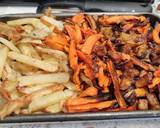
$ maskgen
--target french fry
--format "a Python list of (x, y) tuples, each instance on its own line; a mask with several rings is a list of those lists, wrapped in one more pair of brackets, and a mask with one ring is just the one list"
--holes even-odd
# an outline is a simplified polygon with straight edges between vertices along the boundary
[(7, 62), (4, 67), (4, 69), (2, 75), (2, 80), (7, 80), (5, 79), (9, 80), (14, 81), (20, 76), (21, 76), (21, 74), (13, 69), (8, 65), (8, 64)]
[(16, 88), (18, 84), (18, 82), (17, 81), (13, 81), (7, 80), (2, 83), (2, 87), (8, 91), (9, 93), (13, 92)]
[(53, 104), (60, 102), (62, 100), (66, 99), (70, 97), (74, 94), (74, 92), (67, 90), (63, 91), (58, 91), (54, 93), (40, 97), (32, 101), (29, 106), (29, 111), (32, 112), (40, 110)]
[(0, 37), (0, 42), (5, 45), (10, 49), (15, 52), (19, 52), (18, 53), (20, 52), (18, 48), (15, 46), (13, 42), (9, 41), (4, 38)]
[(0, 80), (2, 78), (2, 74), (4, 67), (7, 57), (8, 53), (8, 48), (6, 47), (2, 47), (4, 48), (0, 48), (0, 57), (1, 55), (0, 60)]
[(41, 89), (48, 87), (52, 85), (58, 85), (54, 83), (48, 83), (46, 84), (41, 84), (30, 86), (29, 87), (25, 86), (19, 87), (17, 88), (20, 93), (26, 94), (30, 94)]
[(18, 46), (20, 50), (24, 55), (28, 56), (41, 60), (40, 56), (39, 55), (32, 45), (30, 44), (19, 44)]
[(24, 55), (19, 53), (13, 52), (9, 52), (8, 55), (8, 57), (14, 60), (16, 60), (23, 63), (36, 67), (41, 69), (45, 71), (52, 72), (54, 72), (58, 70), (58, 63), (55, 61), (54, 65), (53, 63), (51, 64), (37, 59)]
[(46, 31), (50, 31), (48, 27), (41, 22), (40, 19), (34, 18), (22, 18), (24, 19), (20, 19), (9, 21), (8, 20), (7, 24), (13, 26), (18, 26), (28, 24), (33, 26), (38, 29), (45, 29)]
[(69, 82), (62, 84), (68, 89), (74, 91), (76, 91), (76, 87), (75, 84), (69, 81)]
[(18, 109), (20, 109), (24, 107), (29, 105), (32, 100), (37, 99), (37, 98), (42, 96), (45, 95), (52, 93), (56, 91), (64, 89), (63, 88), (63, 86), (49, 86), (51, 87), (47, 87), (47, 88), (36, 91), (31, 94), (20, 97), (22, 98), (17, 98), (14, 100), (12, 100), (3, 105), (0, 112), (0, 118), (2, 119), (8, 115), (9, 115), (14, 112)]
[(45, 112), (50, 113), (57, 113), (62, 111), (62, 105), (61, 107), (60, 103), (56, 103), (56, 104), (51, 105), (44, 109)]
[(37, 84), (53, 83), (67, 83), (69, 80), (69, 74), (67, 73), (53, 73), (51, 74), (44, 74), (36, 75), (26, 76), (22, 76), (18, 78), (19, 84), (19, 86), (27, 86)]
[(38, 46), (36, 48), (39, 52), (46, 53), (53, 56), (61, 61), (62, 60), (67, 60), (68, 57), (67, 56), (65, 53), (59, 50), (49, 49), (51, 48), (45, 48)]

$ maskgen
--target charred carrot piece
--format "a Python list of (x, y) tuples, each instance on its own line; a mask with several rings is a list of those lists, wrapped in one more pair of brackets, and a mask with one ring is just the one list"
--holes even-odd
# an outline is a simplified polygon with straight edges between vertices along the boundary
[(160, 40), (159, 36), (160, 30), (160, 24), (157, 24), (154, 30), (153, 31), (153, 35), (152, 33), (153, 39), (157, 44), (160, 44)]
[(96, 31), (91, 29), (87, 29), (81, 28), (81, 31), (84, 36), (87, 37), (97, 33)]
[(143, 16), (139, 16), (141, 17), (135, 16), (131, 16), (128, 15), (124, 16), (104, 16), (100, 18), (99, 17), (99, 22), (105, 25), (110, 24), (116, 24), (120, 23), (124, 21), (135, 20), (145, 21), (147, 19)]
[(69, 106), (81, 105), (86, 104), (99, 102), (99, 100), (94, 98), (95, 99), (89, 98), (77, 98), (79, 97), (67, 100), (66, 105)]
[(136, 65), (137, 65), (146, 70), (150, 70), (148, 69), (150, 68), (148, 64), (145, 63), (134, 57), (131, 57), (132, 62)]
[(76, 85), (77, 90), (80, 90), (81, 88), (80, 84), (81, 85), (80, 77), (79, 79), (80, 71), (83, 67), (83, 64), (81, 62), (79, 65), (75, 66), (74, 71), (74, 73), (72, 79), (73, 81)]
[(79, 50), (77, 50), (77, 54), (80, 60), (81, 60), (87, 64), (91, 67), (92, 67), (92, 62), (91, 57), (85, 54)]
[(105, 111), (107, 111), (110, 112), (108, 111), (112, 112), (125, 111), (133, 111), (137, 110), (136, 105), (132, 105), (134, 106), (130, 106), (126, 108), (115, 108), (109, 109), (105, 109)]
[(135, 25), (132, 23), (128, 23), (130, 24), (127, 24), (123, 26), (123, 30), (127, 31), (131, 29), (133, 29), (131, 28)]
[(93, 80), (95, 78), (95, 74), (92, 68), (86, 65), (85, 64), (84, 71), (85, 76), (86, 76), (91, 80)]
[(84, 17), (85, 18), (83, 13), (80, 13), (72, 17), (72, 21), (75, 23), (79, 24), (84, 22), (85, 21)]
[(154, 73), (155, 78), (156, 77), (160, 77), (160, 69), (157, 69)]
[(66, 112), (70, 113), (77, 112), (82, 112), (93, 111), (95, 109), (101, 110), (105, 108), (109, 108), (110, 107), (117, 102), (116, 100), (112, 100), (110, 101), (106, 101), (95, 103), (87, 104), (72, 106), (68, 106), (68, 111)]
[(93, 96), (97, 96), (98, 92), (97, 88), (93, 87), (90, 87), (88, 88), (82, 92), (79, 96), (80, 97)]
[(76, 43), (81, 43), (82, 41), (82, 35), (80, 27), (77, 25), (75, 25), (75, 33), (76, 33), (75, 37)]
[(91, 54), (94, 44), (103, 36), (100, 34), (95, 34), (90, 36), (89, 36), (85, 42), (83, 47), (82, 48), (82, 52), (84, 52), (86, 54)]
[(76, 48), (75, 42), (72, 40), (70, 44), (69, 53), (69, 57), (70, 67), (74, 70), (78, 65), (78, 58)]
[(46, 45), (47, 45), (52, 48), (54, 49), (63, 50), (64, 45), (68, 44), (67, 43), (67, 42), (66, 38), (60, 35), (50, 35), (46, 37), (45, 40)]
[(108, 70), (111, 76), (112, 81), (114, 86), (114, 93), (117, 100), (121, 108), (126, 108), (126, 103), (124, 99), (121, 94), (120, 89), (120, 85), (118, 76), (113, 63), (110, 59), (107, 63)]
[(160, 77), (155, 77), (152, 79), (152, 83), (148, 85), (149, 88), (153, 88), (159, 84), (160, 82)]
[(104, 92), (108, 92), (109, 91), (108, 88), (109, 84), (110, 86), (110, 81), (109, 77), (104, 74), (104, 68), (101, 66), (99, 69), (98, 78), (99, 86), (101, 86), (102, 87)]
[(69, 25), (65, 25), (65, 29), (66, 29), (71, 39), (71, 40), (75, 40), (77, 42), (75, 43), (80, 43), (82, 40), (82, 34), (79, 26), (77, 25), (73, 26)]

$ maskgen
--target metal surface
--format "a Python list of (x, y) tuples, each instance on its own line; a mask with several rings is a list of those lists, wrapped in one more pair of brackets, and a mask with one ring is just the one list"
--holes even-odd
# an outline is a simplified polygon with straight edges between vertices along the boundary
[[(98, 120), (107, 120), (120, 119), (124, 119), (143, 118), (156, 118), (160, 117), (160, 111), (154, 111), (148, 110), (150, 111), (142, 111), (124, 112), (97, 112), (83, 113), (67, 114), (63, 113), (55, 114), (34, 115), (18, 116), (14, 116), (5, 118), (5, 119), (0, 121), (0, 123), (17, 123), (41, 122), (50, 122), (69, 121), (79, 121)], [(151, 25), (154, 26), (156, 22), (160, 22), (160, 18), (157, 16), (151, 13), (87, 13), (85, 14), (89, 14), (104, 15), (102, 14), (109, 15), (145, 15), (145, 16), (150, 18)], [(8, 20), (11, 20), (19, 18), (32, 17), (39, 17), (42, 15), (38, 14), (20, 14), (14, 15), (10, 14), (12, 15), (0, 15), (0, 21), (2, 21), (4, 22)], [(64, 14), (57, 14), (57, 18), (60, 19), (70, 16), (74, 15), (74, 13), (66, 13), (68, 14), (62, 13)]]

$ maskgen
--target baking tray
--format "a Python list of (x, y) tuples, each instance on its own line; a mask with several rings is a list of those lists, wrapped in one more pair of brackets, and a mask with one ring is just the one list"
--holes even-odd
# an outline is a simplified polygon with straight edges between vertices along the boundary
[[(150, 110), (148, 111), (144, 111), (122, 112), (97, 112), (81, 113), (67, 114), (63, 113), (53, 114), (33, 115), (20, 115), (7, 117), (3, 120), (0, 120), (0, 123), (23, 123), (40, 122), (52, 122), (71, 121), (79, 121), (98, 120), (105, 120), (122, 119), (126, 119), (145, 118), (156, 118), (160, 117), (160, 110), (152, 111), (154, 110)], [(160, 18), (157, 16), (151, 13), (103, 13), (97, 13), (93, 12), (95, 13), (87, 13), (85, 14), (104, 15), (143, 15), (150, 18), (151, 25), (153, 26), (157, 23), (155, 22), (160, 22)], [(40, 14), (13, 14), (9, 15), (0, 15), (0, 21), (3, 22), (10, 20), (21, 18), (30, 17), (39, 17), (42, 15)], [(57, 19), (60, 19), (75, 15), (75, 13), (64, 13), (62, 14), (55, 14), (57, 17)]]

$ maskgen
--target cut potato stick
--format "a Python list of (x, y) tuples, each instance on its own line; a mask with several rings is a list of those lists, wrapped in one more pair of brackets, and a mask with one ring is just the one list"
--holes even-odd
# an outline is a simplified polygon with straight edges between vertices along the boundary
[(42, 46), (44, 45), (42, 41), (37, 39), (28, 38), (24, 38), (19, 41), (21, 43), (28, 44), (29, 43), (35, 45), (33, 44), (37, 45)]
[(42, 74), (38, 75), (24, 76), (18, 78), (19, 84), (19, 86), (27, 86), (37, 84), (53, 83), (67, 83), (69, 80), (69, 73), (53, 73), (51, 74)]
[(74, 91), (76, 91), (76, 87), (75, 84), (69, 81), (69, 82), (62, 84), (68, 89)]
[(19, 44), (18, 46), (20, 50), (23, 54), (37, 59), (41, 60), (40, 56), (39, 55), (32, 45), (30, 44)]
[(14, 52), (9, 52), (8, 55), (8, 57), (14, 60), (16, 60), (23, 63), (36, 67), (41, 69), (45, 71), (52, 72), (54, 72), (58, 70), (58, 64), (55, 60), (55, 64), (52, 63), (52, 64), (39, 60), (25, 55)]
[(2, 83), (2, 87), (8, 91), (9, 93), (13, 92), (16, 88), (18, 84), (18, 82), (17, 81), (13, 81), (7, 80)]
[(57, 113), (62, 111), (62, 105), (61, 107), (60, 103), (56, 103), (56, 104), (51, 105), (44, 109), (45, 112), (52, 113)]
[(9, 80), (14, 81), (20, 76), (22, 75), (18, 72), (12, 69), (8, 64), (7, 62), (4, 67), (3, 73), (2, 76), (2, 80), (7, 80), (5, 79)]
[(53, 104), (60, 102), (60, 101), (70, 97), (74, 94), (72, 91), (66, 90), (64, 91), (58, 91), (54, 93), (40, 97), (32, 101), (29, 106), (29, 111), (32, 112), (40, 110)]
[(36, 49), (41, 52), (46, 53), (53, 56), (58, 59), (63, 60), (67, 60), (68, 57), (67, 56), (65, 53), (59, 50), (49, 49), (50, 48), (45, 48), (38, 46), (37, 45)]
[(10, 101), (2, 106), (0, 113), (0, 118), (2, 119), (8, 115), (9, 115), (14, 112), (18, 109), (22, 108), (28, 105), (29, 105), (29, 104), (32, 100), (37, 99), (37, 98), (42, 96), (45, 95), (52, 93), (56, 91), (64, 89), (63, 88), (63, 86), (62, 86), (58, 85), (60, 86), (55, 86), (47, 87), (47, 88), (36, 91), (31, 94), (23, 96), (23, 97)]
[(22, 18), (24, 19), (20, 19), (9, 21), (7, 23), (8, 25), (15, 26), (29, 24), (34, 26), (35, 28), (40, 29), (45, 29), (46, 31), (50, 31), (48, 27), (41, 22), (40, 19), (34, 18)]
[(8, 101), (11, 100), (9, 92), (4, 88), (0, 86), (0, 95), (5, 99)]
[(29, 87), (25, 86), (19, 87), (17, 88), (19, 92), (25, 94), (29, 94), (33, 92), (37, 91), (46, 87), (48, 87), (52, 85), (58, 85), (53, 83), (52, 83), (48, 83), (46, 84), (42, 84), (34, 85)]
[(13, 51), (20, 53), (18, 52), (20, 52), (18, 48), (15, 46), (13, 42), (9, 41), (4, 38), (0, 37), (0, 42), (5, 45), (10, 49)]
[(2, 74), (6, 60), (7, 59), (8, 49), (7, 47), (2, 47), (4, 48), (0, 48), (0, 57), (1, 55), (0, 60), (0, 80), (2, 78)]

